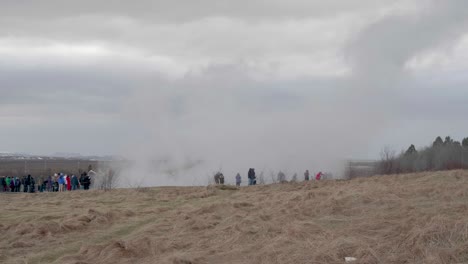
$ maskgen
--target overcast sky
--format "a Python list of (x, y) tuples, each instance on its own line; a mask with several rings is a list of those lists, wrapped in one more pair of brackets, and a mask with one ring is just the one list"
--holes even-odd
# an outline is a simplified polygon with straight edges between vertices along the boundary
[(245, 167), (249, 161), (265, 166), (295, 160), (302, 164), (325, 157), (344, 158), (376, 158), (382, 146), (389, 145), (399, 150), (413, 143), (420, 147), (429, 144), (437, 136), (449, 135), (459, 140), (468, 134), (468, 0), (367, 0), (353, 1), (331, 0), (259, 0), (239, 1), (217, 0), (182, 1), (66, 0), (0, 0), (0, 151), (42, 153), (77, 152), (84, 154), (111, 154), (169, 156), (206, 160), (223, 167), (233, 159), (243, 160), (240, 164)]

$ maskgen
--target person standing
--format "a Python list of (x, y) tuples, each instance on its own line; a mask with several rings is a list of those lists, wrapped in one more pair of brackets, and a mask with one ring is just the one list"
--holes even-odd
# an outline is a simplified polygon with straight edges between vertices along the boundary
[(220, 177), (221, 173), (219, 172), (217, 172), (214, 176), (214, 180), (216, 185), (219, 185), (220, 183)]
[(17, 178), (16, 176), (15, 183), (15, 192), (20, 192), (21, 181), (18, 176)]
[(78, 178), (74, 175), (72, 175), (71, 183), (72, 185), (72, 190), (76, 190), (79, 189), (79, 182)]
[(36, 184), (34, 177), (30, 176), (32, 175), (27, 175), (31, 178), (30, 179), (29, 192), (32, 193), (36, 192), (35, 191), (35, 182)]
[(64, 186), (65, 182), (63, 173), (60, 173), (58, 180), (59, 188), (59, 192), (63, 192), (64, 190)]
[(83, 189), (84, 188), (84, 184), (86, 173), (87, 172), (83, 172), (80, 177), (79, 181), (80, 185), (80, 189)]
[(239, 173), (237, 173), (236, 178), (236, 186), (239, 187), (240, 187), (241, 183), (241, 177)]
[(310, 179), (310, 175), (309, 170), (306, 170), (304, 174), (304, 177), (305, 181), (309, 181)]
[(321, 180), (321, 178), (323, 174), (321, 171), (318, 173), (317, 172), (316, 179), (317, 180)]
[(254, 168), (250, 168), (248, 173), (249, 185), (249, 186), (251, 185), (255, 185), (256, 179)]
[(6, 180), (4, 176), (3, 175), (1, 179), (2, 191), (5, 192), (6, 192)]
[(27, 192), (28, 190), (28, 180), (27, 176), (24, 176), (23, 179), (23, 192)]
[(9, 191), (10, 186), (11, 182), (11, 180), (9, 176), (7, 176), (5, 182), (6, 180), (6, 186), (5, 190), (6, 192)]
[(53, 181), (52, 191), (54, 192), (58, 192), (59, 190), (59, 186), (58, 179), (56, 176)]
[(47, 191), (50, 192), (52, 191), (52, 186), (53, 184), (52, 180), (52, 176), (49, 175), (47, 181)]
[(14, 177), (11, 177), (10, 182), (10, 187), (9, 185), (10, 189), (10, 192), (15, 192), (15, 181)]
[(84, 188), (85, 190), (89, 190), (91, 183), (91, 177), (88, 175), (86, 175), (84, 179)]
[(67, 190), (70, 191), (71, 191), (72, 188), (71, 183), (71, 178), (68, 174), (66, 177)]

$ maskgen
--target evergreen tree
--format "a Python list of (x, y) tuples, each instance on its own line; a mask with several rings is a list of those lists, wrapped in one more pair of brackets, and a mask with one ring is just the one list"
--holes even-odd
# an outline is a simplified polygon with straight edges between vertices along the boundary
[(433, 147), (437, 147), (442, 146), (444, 142), (443, 141), (441, 137), (439, 135), (435, 140), (433, 144)]
[(417, 151), (414, 145), (412, 143), (411, 145), (407, 150), (405, 153), (405, 155), (408, 155), (417, 154)]
[(442, 144), (446, 145), (450, 145), (453, 144), (453, 139), (449, 136), (448, 135), (445, 139), (444, 143)]
[(462, 146), (464, 147), (468, 147), (468, 136), (466, 139), (465, 137), (462, 141)]

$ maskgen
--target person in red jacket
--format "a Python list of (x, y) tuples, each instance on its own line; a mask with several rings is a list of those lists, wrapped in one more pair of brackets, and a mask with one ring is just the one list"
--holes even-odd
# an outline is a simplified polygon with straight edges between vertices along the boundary
[(68, 174), (66, 178), (67, 190), (70, 191), (71, 191), (71, 178)]
[(321, 178), (323, 174), (324, 173), (321, 172), (317, 173), (316, 178), (316, 180), (321, 180)]

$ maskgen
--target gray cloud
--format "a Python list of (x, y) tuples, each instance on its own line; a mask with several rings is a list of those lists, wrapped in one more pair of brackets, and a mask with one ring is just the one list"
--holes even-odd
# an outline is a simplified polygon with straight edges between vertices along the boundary
[[(379, 148), (389, 143), (399, 149), (410, 143), (424, 144), (439, 134), (455, 134), (467, 126), (462, 125), (467, 108), (466, 79), (460, 77), (466, 66), (457, 57), (464, 51), (468, 5), (463, 1), (361, 1), (357, 2), (329, 1), (278, 1), (271, 2), (257, 1), (241, 2), (224, 1), (170, 2), (146, 1), (131, 4), (127, 1), (2, 1), (0, 11), (0, 149), (40, 153), (75, 152), (103, 154), (114, 153), (142, 160), (171, 159), (170, 167), (179, 167), (188, 161), (203, 160), (203, 164), (191, 173), (190, 183), (203, 181), (206, 174), (221, 167), (229, 174), (255, 165), (257, 169), (318, 170), (336, 170), (341, 159), (377, 156)], [(181, 175), (176, 181), (159, 177), (147, 180), (149, 184), (180, 184)], [(456, 70), (449, 70), (432, 58), (434, 54)]]
[(129, 16), (139, 17), (155, 21), (188, 21), (211, 16), (232, 16), (246, 18), (261, 18), (265, 17), (282, 18), (293, 18), (313, 16), (327, 16), (342, 12), (357, 11), (364, 9), (377, 9), (390, 2), (388, 1), (363, 0), (353, 3), (336, 0), (325, 1), (311, 1), (297, 0), (287, 1), (277, 0), (269, 1), (255, 0), (247, 2), (222, 0), (214, 2), (209, 0), (189, 1), (180, 1), (142, 0), (137, 4), (122, 0), (95, 1), (87, 0), (78, 2), (70, 0), (65, 1), (53, 0), (47, 0), (40, 3), (36, 1), (25, 1), (3, 0), (1, 16), (17, 16), (46, 18), (68, 17), (83, 14), (115, 14), (120, 15), (125, 14)]

